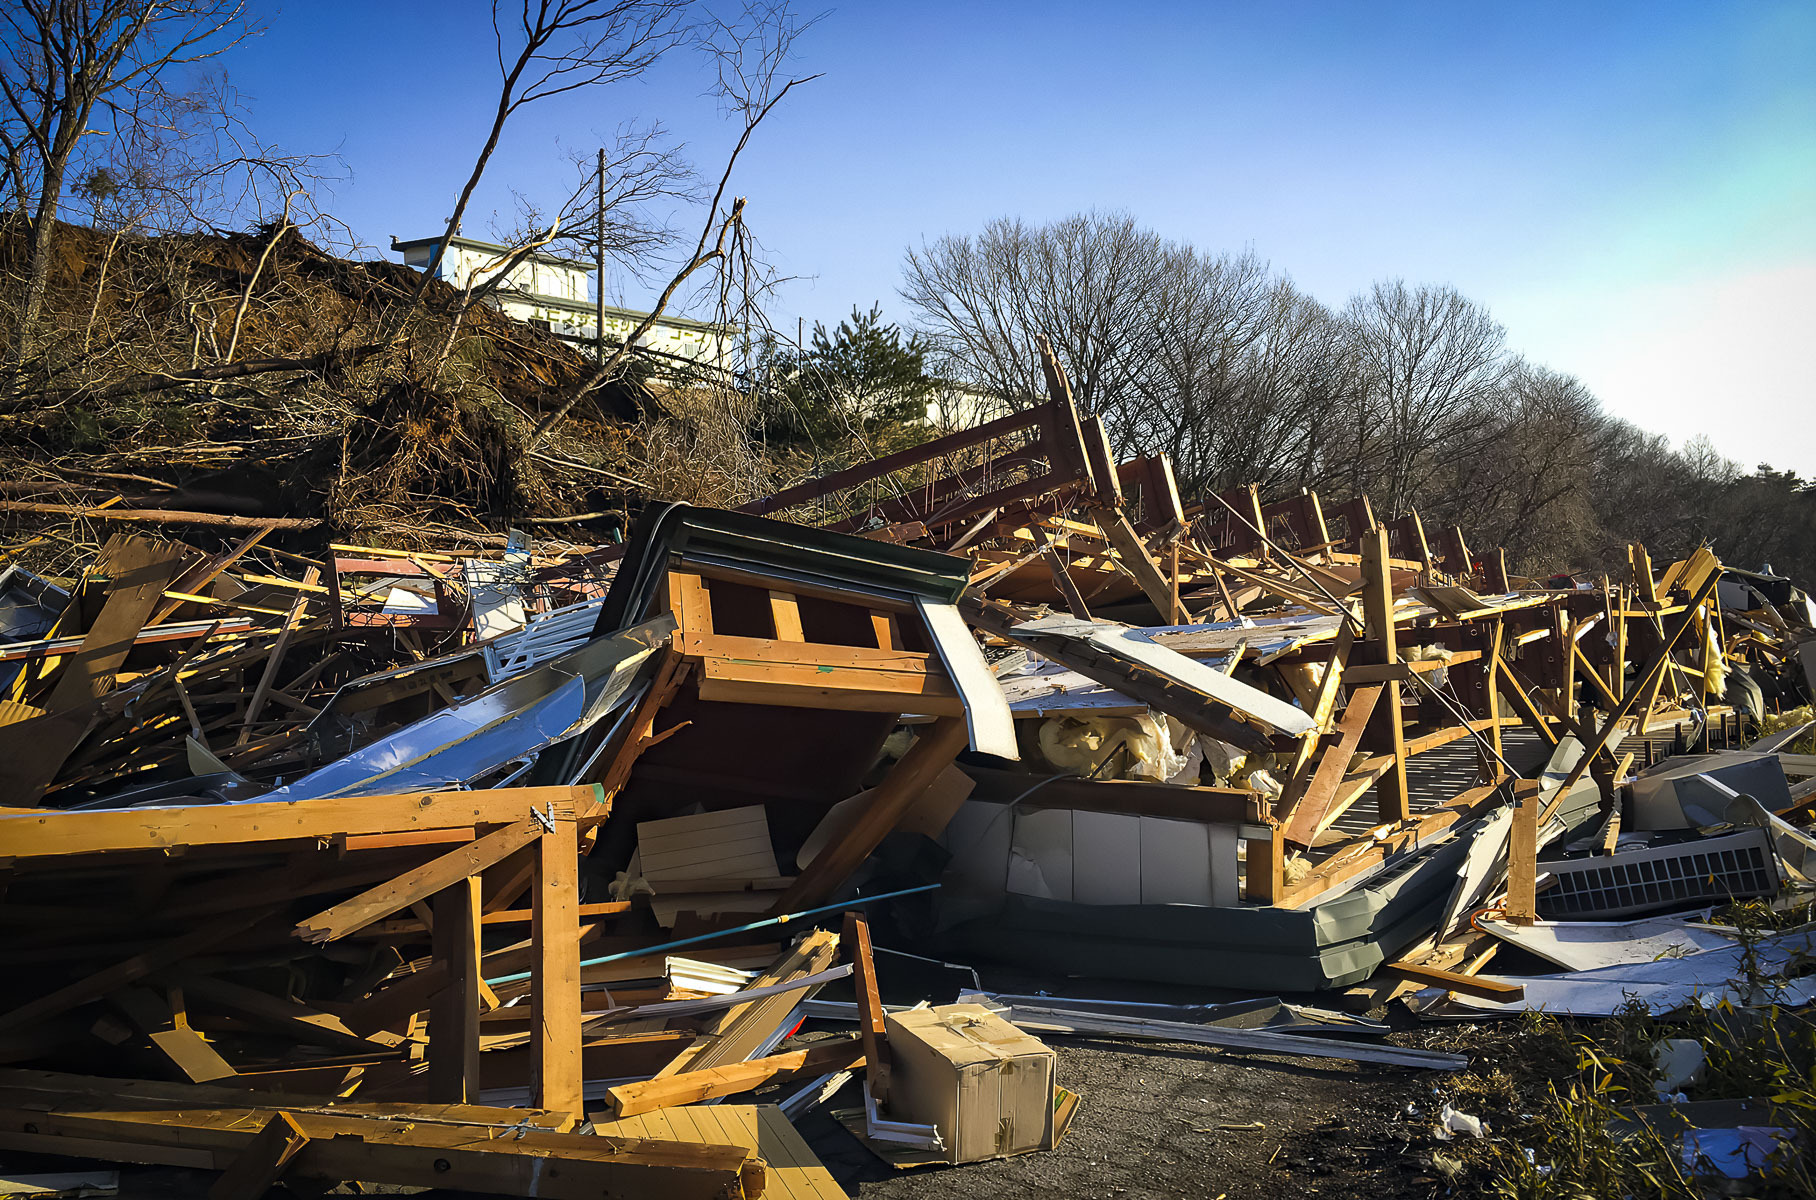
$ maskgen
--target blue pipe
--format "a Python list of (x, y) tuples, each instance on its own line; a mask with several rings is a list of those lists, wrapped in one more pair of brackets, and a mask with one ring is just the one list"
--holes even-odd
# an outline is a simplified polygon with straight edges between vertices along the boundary
[[(672, 942), (585, 960), (579, 965), (583, 968), (668, 951), (713, 940), (734, 934), (782, 924), (829, 911), (850, 909), (883, 900), (934, 890), (942, 885), (935, 883), (856, 899), (852, 901), (822, 906), (796, 913), (783, 915)], [(533, 971), (525, 971), (485, 980), (488, 987), (532, 978)]]

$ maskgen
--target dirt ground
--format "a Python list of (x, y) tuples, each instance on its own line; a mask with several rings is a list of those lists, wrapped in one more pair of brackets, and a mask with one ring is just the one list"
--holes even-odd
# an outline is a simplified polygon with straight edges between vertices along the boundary
[[(1284, 1196), (1369, 1197), (1378, 1200), (1433, 1196), (1447, 1189), (1420, 1162), (1432, 1143), (1429, 1118), (1405, 1116), (1408, 1103), (1426, 1112), (1432, 1085), (1422, 1072), (1338, 1061), (1240, 1056), (1196, 1045), (1113, 1043), (1099, 1040), (1053, 1038), (1061, 1083), (1081, 1094), (1082, 1105), (1065, 1141), (1055, 1151), (957, 1167), (898, 1170), (876, 1158), (822, 1110), (798, 1123), (811, 1147), (849, 1194), (862, 1200), (953, 1196), (1031, 1200), (1168, 1197), (1247, 1200)], [(849, 1089), (833, 1105), (856, 1102)]]
[[(960, 1166), (899, 1170), (877, 1158), (831, 1117), (831, 1110), (861, 1104), (856, 1083), (796, 1123), (805, 1140), (847, 1193), (858, 1200), (964, 1197), (979, 1200), (1219, 1200), (1266, 1200), (1273, 1197), (1365, 1197), (1369, 1200), (1430, 1200), (1450, 1189), (1430, 1168), (1437, 1086), (1449, 1089), (1456, 1076), (1341, 1060), (1246, 1055), (1205, 1046), (1046, 1036), (1058, 1057), (1058, 1081), (1081, 1095), (1080, 1107), (1066, 1138), (1055, 1151)], [(1139, 983), (1052, 979), (1004, 969), (959, 972), (925, 967), (886, 954), (879, 957), (878, 972), (886, 1003), (950, 1002), (960, 990), (1053, 994), (1172, 1003), (1217, 1003), (1253, 995)], [(185, 1200), (205, 1194), (214, 1177), (203, 1171), (124, 1167), (120, 1200)], [(1463, 1030), (1420, 1028), (1405, 1018), (1391, 1041), (1427, 1049), (1454, 1049)], [(0, 1167), (46, 1170), (99, 1166), (8, 1154)], [(420, 1200), (465, 1194), (369, 1185), (363, 1193), (415, 1193)], [(1340, 1008), (1340, 996), (1287, 996), (1295, 1002)], [(851, 1028), (818, 1023), (803, 1032), (806, 1040)], [(750, 1099), (774, 1103), (786, 1093), (777, 1088)], [(822, 998), (850, 999), (834, 985)]]
[[(960, 1196), (982, 1200), (1138, 1200), (1173, 1196), (1195, 1200), (1262, 1200), (1279, 1196), (1367, 1197), (1371, 1200), (1428, 1199), (1449, 1189), (1429, 1168), (1438, 1073), (1340, 1060), (1247, 1055), (1192, 1044), (1136, 1043), (1100, 1038), (1042, 1036), (1056, 1052), (1058, 1082), (1081, 1095), (1081, 1105), (1066, 1138), (1055, 1151), (962, 1166), (899, 1170), (877, 1158), (828, 1114), (862, 1102), (855, 1084), (797, 1123), (806, 1141), (848, 1193), (859, 1200)], [(1219, 1003), (1255, 994), (1126, 982), (1063, 980), (985, 966), (978, 980), (988, 991), (1176, 1003)], [(919, 970), (885, 953), (877, 967), (885, 1002), (946, 1001), (956, 995), (955, 973)], [(1424, 1048), (1447, 1049), (1428, 1026), (1393, 1035), (1392, 1040)], [(1335, 1009), (1342, 1006), (1336, 994), (1285, 998)]]

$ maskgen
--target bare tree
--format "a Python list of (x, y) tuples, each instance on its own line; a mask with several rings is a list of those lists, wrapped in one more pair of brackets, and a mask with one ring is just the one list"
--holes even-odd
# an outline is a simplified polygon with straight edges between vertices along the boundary
[(1445, 455), (1467, 453), (1484, 442), (1491, 424), (1484, 421), (1484, 410), (1496, 402), (1506, 364), (1503, 353), (1504, 331), (1485, 310), (1450, 287), (1412, 286), (1398, 280), (1378, 284), (1352, 300), (1343, 314), (1358, 365), (1360, 390), (1352, 416), (1355, 450), (1353, 491), (1371, 491), (1378, 509), (1388, 515), (1402, 512), (1418, 503), (1422, 475), (1434, 469), (1434, 454), (1442, 447)]
[(1089, 213), (1037, 227), (1013, 219), (993, 221), (976, 237), (950, 235), (906, 252), (902, 296), (917, 308), (942, 357), (941, 371), (1014, 404), (1041, 396), (1035, 336), (1050, 335), (1083, 407), (1102, 416), (1116, 448), (1124, 455), (1167, 451), (1188, 491), (1251, 482), (1281, 488), (1317, 481), (1329, 472), (1328, 442), (1350, 382), (1349, 349), (1333, 316), (1251, 252), (1213, 255), (1141, 228), (1126, 214)]
[(1045, 226), (1030, 226), (1017, 219), (992, 220), (977, 237), (950, 234), (906, 252), (901, 296), (921, 314), (923, 327), (943, 357), (945, 370), (1011, 404), (1026, 404), (1045, 395), (1034, 337), (1048, 335), (1073, 384), (1076, 399), (1088, 412), (1107, 410), (1150, 365), (1137, 339), (1168, 273), (1170, 248), (1166, 242), (1125, 213), (1090, 213), (1076, 215)]
[(517, 268), (535, 254), (555, 252), (591, 258), (598, 262), (601, 288), (606, 265), (642, 278), (660, 259), (662, 253), (674, 243), (674, 230), (653, 208), (658, 201), (687, 201), (698, 194), (697, 176), (667, 139), (659, 125), (621, 127), (596, 154), (570, 154), (579, 178), (554, 216), (523, 195), (517, 195), (518, 215), (514, 228), (497, 233), (507, 252), (473, 269), (461, 286), (435, 365), (446, 363), (472, 305), (485, 302), (496, 292), (513, 288)]
[(711, 268), (711, 286), (721, 322), (753, 304), (765, 285), (757, 276), (759, 266), (744, 219), (745, 197), (726, 200), (736, 164), (760, 125), (793, 88), (819, 77), (786, 75), (795, 42), (814, 22), (798, 20), (784, 4), (747, 4), (738, 21), (710, 20), (700, 43), (715, 64), (717, 75), (714, 91), (725, 114), (740, 125), (740, 134), (728, 155), (703, 216), (700, 231), (644, 318), (559, 406), (547, 413), (529, 433), (525, 447), (532, 451), (583, 397), (620, 376), (635, 348), (695, 276)]
[(55, 226), (66, 195), (72, 161), (84, 140), (104, 130), (123, 137), (131, 135), (144, 112), (171, 107), (167, 80), (173, 68), (210, 58), (228, 50), (251, 32), (242, 0), (16, 0), (0, 9), (0, 151), (5, 154), (8, 188), (22, 213), (26, 210), (27, 268), (10, 355), (16, 364), (28, 354), (45, 299)]
[(459, 234), (469, 204), (499, 144), (507, 121), (523, 107), (563, 93), (621, 82), (642, 75), (671, 51), (698, 35), (698, 27), (686, 19), (693, 0), (522, 0), (516, 5), (494, 0), (491, 19), (501, 85), (492, 121), (448, 219), (445, 230), (408, 301), (394, 309), (383, 332), (383, 341), (395, 341), (403, 332), (437, 274), (450, 240)]

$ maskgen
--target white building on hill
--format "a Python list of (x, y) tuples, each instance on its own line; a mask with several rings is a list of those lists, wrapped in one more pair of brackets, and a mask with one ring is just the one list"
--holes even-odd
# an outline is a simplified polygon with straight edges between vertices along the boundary
[[(491, 295), (507, 315), (550, 331), (589, 352), (596, 336), (596, 308), (590, 297), (591, 264), (535, 252), (518, 264)], [(638, 343), (649, 350), (705, 364), (728, 365), (736, 344), (735, 332), (731, 327), (666, 315), (659, 318)], [(483, 283), (496, 273), (513, 252), (511, 247), (464, 237), (454, 237), (435, 274), (459, 290), (470, 282)], [(622, 342), (645, 318), (647, 313), (606, 305), (604, 334), (608, 342)], [(392, 239), (391, 247), (408, 265), (422, 271), (430, 264), (440, 237), (405, 240)]]

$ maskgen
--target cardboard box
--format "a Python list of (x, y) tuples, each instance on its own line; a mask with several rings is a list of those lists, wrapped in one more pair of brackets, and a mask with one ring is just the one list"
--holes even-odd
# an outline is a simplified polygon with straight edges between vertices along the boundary
[[(1070, 1107), (1060, 1103), (1071, 1095), (1055, 1087), (1055, 1054), (1050, 1048), (982, 1006), (969, 1003), (891, 1013), (885, 1020), (891, 1060), (887, 1113), (893, 1120), (934, 1125), (946, 1146), (943, 1161), (959, 1164), (1052, 1148), (1063, 1134)], [(1056, 1109), (1065, 1109), (1056, 1121)]]

